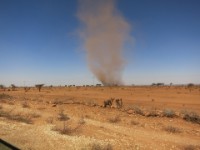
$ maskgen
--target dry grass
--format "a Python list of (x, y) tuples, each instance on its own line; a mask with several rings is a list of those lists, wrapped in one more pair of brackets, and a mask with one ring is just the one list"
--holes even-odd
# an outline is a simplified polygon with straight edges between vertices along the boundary
[(27, 102), (23, 102), (22, 105), (23, 108), (30, 108), (30, 106)]
[(176, 116), (174, 111), (171, 109), (164, 109), (163, 112), (163, 116), (166, 117), (172, 118)]
[(103, 145), (98, 143), (99, 142), (95, 142), (91, 143), (90, 146), (89, 144), (87, 149), (90, 150), (113, 150), (112, 145), (111, 144), (107, 144)]
[(41, 115), (37, 113), (33, 112), (35, 113), (28, 114), (33, 118), (37, 118), (41, 117)]
[(4, 94), (0, 94), (0, 99), (12, 99), (12, 96), (8, 95), (3, 93)]
[(181, 131), (179, 128), (175, 127), (168, 125), (170, 126), (167, 126), (164, 128), (163, 129), (168, 132), (171, 133), (180, 133)]
[(53, 117), (48, 117), (46, 120), (47, 123), (52, 124), (54, 120)]
[(131, 120), (130, 124), (131, 122), (131, 125), (139, 125), (139, 122), (135, 121), (136, 120)]
[(60, 134), (71, 135), (77, 131), (81, 126), (80, 124), (75, 127), (71, 127), (65, 122), (67, 121), (63, 121), (63, 126), (62, 127), (58, 126), (56, 126), (53, 128), (51, 129), (54, 131), (56, 131), (60, 133)]
[(200, 117), (196, 112), (192, 112), (184, 111), (183, 113), (182, 111), (183, 117), (184, 120), (199, 124), (200, 124)]
[(135, 114), (138, 114), (144, 116), (144, 113), (142, 109), (138, 106), (135, 106), (131, 108), (133, 109)]
[(159, 117), (160, 116), (157, 112), (156, 110), (152, 110), (145, 116), (150, 117)]
[(32, 117), (29, 115), (24, 115), (19, 113), (17, 114), (11, 114), (11, 111), (7, 112), (9, 111), (5, 111), (1, 110), (0, 113), (0, 117), (2, 117), (7, 118), (7, 119), (16, 121), (25, 123), (30, 124), (34, 123), (32, 121)]
[(192, 145), (187, 145), (183, 147), (183, 150), (199, 150), (200, 148), (200, 146)]
[(116, 115), (118, 116), (116, 116), (109, 118), (108, 119), (109, 122), (112, 123), (116, 123), (121, 121), (120, 116)]
[(66, 121), (70, 119), (67, 114), (65, 114), (63, 110), (60, 110), (60, 113), (58, 115), (58, 120), (62, 121)]
[(56, 126), (51, 130), (59, 132), (60, 134), (64, 134), (69, 135), (73, 132), (73, 129), (69, 128), (66, 124), (64, 120), (63, 124), (63, 128), (61, 128), (57, 126)]
[(85, 124), (85, 121), (83, 117), (79, 119), (81, 120), (78, 121), (78, 124), (82, 125)]

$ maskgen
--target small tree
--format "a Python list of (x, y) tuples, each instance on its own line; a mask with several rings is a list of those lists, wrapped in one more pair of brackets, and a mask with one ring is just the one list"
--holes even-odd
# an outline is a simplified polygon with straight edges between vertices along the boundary
[(36, 89), (37, 87), (40, 93), (41, 89), (44, 85), (45, 84), (43, 84), (39, 84), (35, 85)]
[(0, 87), (0, 89), (4, 89), (5, 87), (5, 86), (1, 84)]
[(13, 84), (11, 84), (12, 91), (16, 91), (15, 90), (17, 87)]

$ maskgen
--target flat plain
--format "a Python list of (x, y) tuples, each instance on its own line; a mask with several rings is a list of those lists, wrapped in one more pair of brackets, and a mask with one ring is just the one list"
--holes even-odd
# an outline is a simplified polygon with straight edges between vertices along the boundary
[[(40, 92), (34, 87), (25, 92), (24, 88), (18, 88), (14, 91), (10, 90), (0, 90), (0, 138), (24, 150), (67, 150), (65, 149), (74, 150), (112, 150), (131, 149), (141, 150), (146, 149), (151, 150), (174, 150), (178, 149), (185, 150), (189, 150), (200, 149), (200, 86), (194, 86), (190, 87), (186, 86), (133, 86), (105, 87), (43, 87)], [(103, 107), (104, 101), (111, 98), (121, 98), (123, 102), (122, 108), (108, 107)]]

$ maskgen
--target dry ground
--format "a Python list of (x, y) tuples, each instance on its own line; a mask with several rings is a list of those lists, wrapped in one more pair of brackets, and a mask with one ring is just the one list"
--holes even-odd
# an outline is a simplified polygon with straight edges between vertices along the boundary
[[(200, 127), (199, 120), (187, 121), (183, 119), (185, 113), (192, 111), (200, 115), (200, 87), (189, 87), (180, 87), (69, 87), (43, 88), (39, 93), (37, 89), (33, 88), (26, 93), (23, 88), (19, 88), (15, 91), (0, 91), (0, 138), (9, 142), (24, 150), (83, 150), (99, 150), (103, 149), (130, 150), (134, 149), (138, 150), (142, 149), (153, 150), (173, 150), (177, 149), (188, 150), (200, 149)], [(116, 98), (122, 98), (124, 105), (122, 109), (110, 108), (102, 108), (103, 101), (111, 97)], [(169, 113), (169, 117), (166, 117), (164, 113)]]

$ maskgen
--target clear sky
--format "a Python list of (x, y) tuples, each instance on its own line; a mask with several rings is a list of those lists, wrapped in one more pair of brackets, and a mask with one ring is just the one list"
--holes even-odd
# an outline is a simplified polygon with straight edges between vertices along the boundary
[[(10, 84), (23, 85), (33, 85), (39, 83), (43, 83), (47, 85), (58, 85), (75, 84), (77, 85), (98, 83), (98, 82), (88, 68), (87, 64), (85, 51), (81, 47), (81, 42), (76, 33), (80, 23), (76, 16), (77, 12), (78, 2), (74, 0), (0, 0), (0, 83), (9, 86)], [(118, 9), (129, 22), (132, 26), (132, 30), (131, 34), (134, 39), (134, 45), (127, 45), (127, 49), (124, 54), (126, 60), (126, 64), (123, 75), (123, 79), (126, 84), (150, 84), (154, 82), (162, 82), (169, 84), (170, 82), (178, 84), (185, 83), (200, 83), (200, 0), (118, 0), (117, 5)]]

